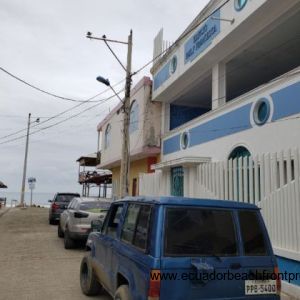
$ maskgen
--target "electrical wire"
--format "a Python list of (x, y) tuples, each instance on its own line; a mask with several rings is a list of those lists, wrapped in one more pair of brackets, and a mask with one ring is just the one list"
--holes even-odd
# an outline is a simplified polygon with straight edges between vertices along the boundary
[[(92, 109), (102, 104), (115, 97), (116, 96), (114, 93), (113, 95), (107, 98), (101, 100), (101, 101), (94, 105), (89, 107), (88, 108), (81, 111), (62, 120), (52, 124), (45, 127), (43, 127), (35, 131), (30, 133), (29, 135), (32, 135), (42, 131), (53, 127), (63, 123), (78, 116), (83, 113)], [(12, 142), (13, 141), (14, 141), (25, 138), (28, 135), (24, 135), (11, 139), (5, 141), (0, 143), (0, 145)], [(124, 89), (122, 89), (122, 90), (118, 92), (118, 94), (124, 91)]]
[[(50, 121), (57, 118), (66, 113), (75, 109), (80, 106), (85, 104), (91, 102), (91, 100), (109, 91), (111, 89), (109, 88), (108, 88), (94, 96), (80, 103), (57, 114), (50, 117), (45, 120), (34, 125), (31, 127), (33, 128), (40, 125)], [(17, 135), (17, 134), (27, 130), (27, 127), (22, 129), (0, 137), (0, 140), (5, 139), (12, 136)], [(114, 85), (114, 87), (125, 81), (125, 78)], [(125, 90), (123, 89), (124, 90), (117, 92), (120, 93)], [(97, 102), (101, 101), (103, 100), (97, 100)]]
[[(55, 94), (51, 92), (47, 91), (32, 84), (21, 78), (16, 75), (13, 74), (4, 68), (0, 66), (0, 70), (5, 73), (11, 77), (24, 84), (40, 92), (53, 97), (56, 98), (67, 101), (76, 102), (85, 103), (88, 101), (86, 100), (80, 100), (66, 97)], [(100, 95), (98, 93), (96, 96), (90, 97), (88, 102), (97, 102), (100, 100), (93, 101), (91, 100), (95, 98)], [(106, 88), (106, 92), (110, 90), (110, 88), (108, 88), (107, 90)], [(124, 79), (123, 79), (122, 82), (126, 80)]]

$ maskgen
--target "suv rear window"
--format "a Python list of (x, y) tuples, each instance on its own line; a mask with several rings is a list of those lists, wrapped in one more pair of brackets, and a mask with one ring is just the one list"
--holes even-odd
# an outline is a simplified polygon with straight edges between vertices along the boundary
[(165, 256), (233, 256), (237, 255), (237, 247), (235, 230), (232, 212), (227, 210), (206, 209), (191, 207), (184, 207), (180, 208), (167, 208), (166, 215), (165, 238)]
[(98, 213), (105, 211), (109, 211), (108, 210), (110, 206), (110, 203), (94, 201), (89, 201), (91, 202), (82, 202), (79, 209), (82, 210), (91, 212)]
[(123, 227), (122, 232), (121, 238), (122, 240), (132, 244), (144, 251), (147, 249), (147, 245), (150, 223), (152, 207), (151, 205), (130, 204), (128, 208)]
[(70, 202), (73, 198), (77, 197), (81, 197), (80, 196), (79, 194), (58, 194), (55, 199), (55, 202)]
[(258, 213), (254, 211), (240, 211), (239, 214), (239, 220), (243, 242), (244, 252), (246, 256), (260, 256), (267, 255), (267, 249), (262, 227), (260, 222)]

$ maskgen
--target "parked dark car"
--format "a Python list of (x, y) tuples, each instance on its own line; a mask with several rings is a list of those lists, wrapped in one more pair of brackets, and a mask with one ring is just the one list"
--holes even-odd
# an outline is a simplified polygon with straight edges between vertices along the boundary
[(90, 233), (87, 243), (88, 254), (82, 260), (80, 272), (80, 282), (83, 293), (87, 295), (100, 294), (104, 287), (116, 300), (138, 300), (221, 299), (280, 299), (280, 281), (278, 277), (277, 264), (263, 220), (259, 210), (255, 205), (229, 201), (190, 199), (177, 197), (163, 198), (145, 198), (127, 198), (114, 202), (111, 206), (100, 231)]
[(48, 201), (52, 203), (51, 204), (49, 211), (49, 224), (57, 224), (59, 220), (60, 215), (68, 206), (70, 201), (75, 197), (80, 197), (80, 194), (76, 193), (56, 193), (53, 199)]

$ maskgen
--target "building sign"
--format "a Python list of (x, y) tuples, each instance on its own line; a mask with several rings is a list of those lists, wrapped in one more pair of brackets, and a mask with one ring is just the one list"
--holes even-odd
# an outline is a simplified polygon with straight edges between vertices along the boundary
[(218, 10), (207, 20), (203, 26), (199, 28), (193, 36), (185, 43), (184, 47), (184, 51), (185, 59), (184, 57), (185, 64), (192, 61), (210, 45), (213, 40), (220, 32), (220, 10)]

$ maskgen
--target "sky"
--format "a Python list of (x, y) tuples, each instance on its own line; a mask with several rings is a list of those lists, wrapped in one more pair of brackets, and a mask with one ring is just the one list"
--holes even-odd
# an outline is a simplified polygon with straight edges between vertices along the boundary
[[(164, 40), (174, 41), (197, 15), (208, 2), (208, 0), (182, 0), (178, 1), (168, 0), (155, 1), (127, 0), (120, 1), (82, 0), (0, 0), (0, 67), (30, 83), (52, 93), (77, 100), (85, 100), (105, 90), (105, 87), (94, 79), (99, 75), (109, 78), (112, 85), (125, 78), (125, 73), (102, 41), (90, 41), (85, 37), (87, 30), (100, 37), (104, 34), (109, 38), (126, 41), (130, 30), (133, 29), (133, 54), (132, 71), (136, 70), (152, 59), (153, 51), (153, 40), (160, 28), (164, 27)], [(97, 152), (97, 125), (114, 106), (118, 104), (118, 99), (112, 99), (83, 113), (79, 116), (30, 136), (27, 176), (37, 178), (36, 192), (54, 193), (58, 191), (81, 191), (78, 182), (78, 166), (75, 160), (82, 155)], [(25, 146), (25, 138), (9, 142), (8, 140), (23, 136), (25, 131), (7, 138), (3, 137), (27, 127), (28, 112), (32, 114), (32, 123), (38, 116), (42, 121), (74, 106), (78, 103), (60, 99), (44, 94), (29, 87), (0, 71), (0, 180), (9, 186), (7, 192), (20, 192), (21, 185)], [(32, 124), (32, 131), (60, 121), (91, 106), (96, 103), (85, 103), (56, 119), (34, 127), (36, 123)], [(127, 50), (126, 46), (113, 44), (113, 48), (125, 65)], [(152, 76), (147, 68), (135, 77), (134, 84), (143, 76)], [(106, 92), (93, 100), (107, 99), (112, 92)], [(115, 88), (120, 91), (124, 86), (123, 82)]]

